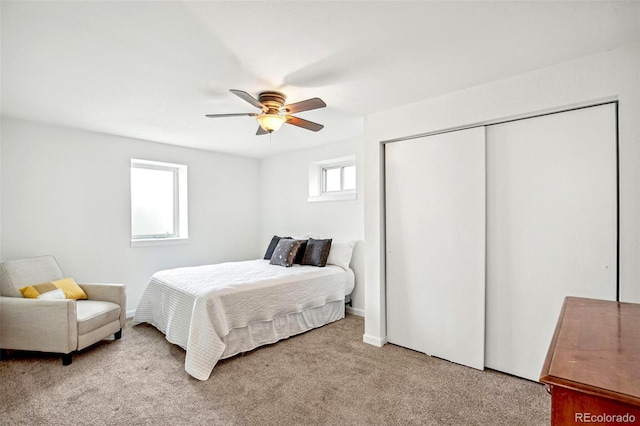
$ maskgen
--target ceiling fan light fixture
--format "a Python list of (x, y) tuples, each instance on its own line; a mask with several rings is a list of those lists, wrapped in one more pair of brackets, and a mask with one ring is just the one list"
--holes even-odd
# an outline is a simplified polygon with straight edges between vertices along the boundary
[(284, 116), (273, 114), (261, 114), (255, 117), (262, 128), (266, 131), (270, 133), (279, 130), (282, 124), (288, 119)]

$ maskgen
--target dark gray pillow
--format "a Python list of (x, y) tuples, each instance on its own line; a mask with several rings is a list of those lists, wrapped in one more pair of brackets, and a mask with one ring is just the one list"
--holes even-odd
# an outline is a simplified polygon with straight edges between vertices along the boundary
[(270, 260), (277, 245), (280, 240), (284, 238), (289, 239), (291, 239), (291, 237), (283, 237), (275, 236), (275, 234), (272, 238), (270, 243), (265, 253), (264, 258), (266, 260)]
[(330, 251), (332, 239), (317, 240), (309, 237), (307, 245), (301, 264), (322, 267), (326, 266), (326, 264)]
[(274, 251), (269, 264), (288, 267), (292, 266), (294, 260), (299, 249), (301, 244), (300, 240), (287, 239), (283, 238), (278, 243)]

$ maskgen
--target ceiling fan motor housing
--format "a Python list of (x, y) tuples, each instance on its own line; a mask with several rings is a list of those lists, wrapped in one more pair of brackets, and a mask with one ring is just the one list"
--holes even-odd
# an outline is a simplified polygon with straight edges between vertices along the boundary
[(260, 92), (258, 96), (258, 100), (267, 108), (266, 114), (277, 114), (282, 106), (285, 104), (286, 98), (284, 94), (278, 92), (270, 91)]

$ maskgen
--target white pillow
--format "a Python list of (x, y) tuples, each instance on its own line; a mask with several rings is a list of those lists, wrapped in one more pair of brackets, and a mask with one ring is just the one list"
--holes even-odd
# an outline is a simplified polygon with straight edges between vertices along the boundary
[(306, 240), (307, 240), (310, 238), (316, 239), (320, 239), (322, 238), (317, 235), (306, 234), (302, 235), (296, 235), (292, 236), (293, 239)]
[(333, 240), (331, 246), (329, 254), (327, 261), (327, 264), (331, 264), (339, 266), (345, 269), (348, 269), (351, 261), (352, 256), (352, 252), (356, 241), (350, 240)]
[(43, 293), (37, 296), (37, 299), (53, 300), (60, 299), (66, 299), (66, 295), (63, 290), (59, 288), (55, 290)]

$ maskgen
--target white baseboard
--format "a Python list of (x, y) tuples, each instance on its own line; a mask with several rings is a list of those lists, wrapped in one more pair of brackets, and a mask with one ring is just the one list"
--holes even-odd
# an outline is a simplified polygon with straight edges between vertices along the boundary
[(362, 317), (364, 317), (364, 310), (347, 306), (345, 307), (346, 313), (347, 313)]
[(380, 338), (373, 336), (365, 334), (363, 336), (363, 342), (374, 346), (380, 347), (384, 346), (385, 343), (386, 345), (386, 338)]
[(135, 313), (135, 308), (134, 310), (130, 310), (126, 311), (126, 318), (128, 319), (132, 319), (134, 317)]

